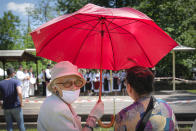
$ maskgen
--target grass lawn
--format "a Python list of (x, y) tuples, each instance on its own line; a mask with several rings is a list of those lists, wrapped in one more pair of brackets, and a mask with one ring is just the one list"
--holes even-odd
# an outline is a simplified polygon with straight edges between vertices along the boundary
[(196, 90), (187, 90), (187, 92), (194, 93), (196, 94)]

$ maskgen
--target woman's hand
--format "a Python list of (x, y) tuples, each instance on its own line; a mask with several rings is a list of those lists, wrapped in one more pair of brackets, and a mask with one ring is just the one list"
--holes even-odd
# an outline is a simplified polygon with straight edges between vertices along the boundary
[(98, 119), (99, 119), (103, 116), (104, 112), (104, 104), (101, 100), (99, 103), (98, 101), (91, 111), (89, 115), (89, 116), (93, 116), (97, 118)]

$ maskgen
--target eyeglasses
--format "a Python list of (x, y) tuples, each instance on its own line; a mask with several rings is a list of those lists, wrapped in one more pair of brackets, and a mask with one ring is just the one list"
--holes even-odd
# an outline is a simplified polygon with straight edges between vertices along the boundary
[(69, 80), (63, 83), (54, 83), (58, 86), (63, 86), (65, 88), (69, 88), (73, 86), (73, 84), (77, 87), (82, 87), (83, 83), (83, 81), (79, 79), (75, 80)]

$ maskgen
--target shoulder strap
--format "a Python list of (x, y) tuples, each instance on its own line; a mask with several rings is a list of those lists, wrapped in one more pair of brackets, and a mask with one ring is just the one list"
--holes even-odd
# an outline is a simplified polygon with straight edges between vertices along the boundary
[(154, 104), (156, 100), (153, 95), (152, 97), (151, 95), (150, 101), (146, 110), (146, 111), (141, 119), (140, 123), (138, 125), (138, 129), (137, 127), (136, 131), (143, 131), (152, 113), (153, 107), (154, 109)]

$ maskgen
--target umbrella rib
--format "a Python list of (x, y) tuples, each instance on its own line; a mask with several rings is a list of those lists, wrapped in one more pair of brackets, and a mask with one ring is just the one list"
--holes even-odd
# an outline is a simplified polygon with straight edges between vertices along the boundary
[[(84, 22), (84, 21), (77, 17), (76, 16), (78, 15), (75, 15), (73, 16), (72, 17), (80, 21)], [(88, 23), (84, 23), (86, 24), (92, 27), (94, 26)], [(77, 14), (79, 15), (81, 14)]]
[[(122, 25), (119, 27), (119, 26), (112, 29), (110, 29), (110, 33), (125, 34), (130, 34), (128, 33), (123, 33), (115, 32), (111, 32), (111, 30), (113, 30), (127, 25), (132, 24), (138, 21), (139, 20), (134, 20), (136, 21), (132, 22)], [(110, 23), (111, 23), (111, 22), (110, 21)]]
[(107, 26), (109, 27), (111, 23), (113, 23), (113, 21), (117, 18), (113, 18), (115, 19), (112, 19), (112, 21), (111, 20)]
[[(133, 37), (136, 41), (141, 49), (144, 53), (151, 66), (153, 66), (153, 65), (149, 59), (143, 48), (142, 48), (140, 44), (136, 38), (135, 36), (125, 29), (116, 24), (115, 23), (111, 23), (117, 26), (119, 26), (119, 28), (123, 29), (124, 31), (128, 32), (128, 35), (129, 33), (132, 37), (133, 35)], [(107, 18), (106, 21), (108, 21)]]
[[(168, 35), (162, 31), (161, 31), (155, 27), (153, 26), (151, 26), (147, 23), (141, 20), (144, 20), (142, 19), (136, 18), (132, 18), (133, 19), (135, 19), (139, 22), (141, 22), (159, 31), (164, 35), (167, 37), (170, 35)], [(114, 18), (117, 19), (131, 19), (131, 18), (122, 17), (123, 18)], [(145, 20), (152, 21), (153, 22), (151, 19), (144, 19)], [(114, 19), (112, 18), (106, 18), (109, 19)], [(158, 27), (161, 29), (159, 26)], [(156, 24), (156, 23), (155, 22), (155, 24)]]
[[(87, 39), (90, 34), (93, 30), (94, 29), (90, 30), (89, 32), (83, 40), (78, 52), (77, 53), (76, 57), (74, 59), (73, 64), (77, 64), (74, 62), (76, 62), (76, 58), (77, 59), (82, 47), (84, 44), (84, 43)], [(96, 27), (100, 22), (99, 20), (93, 28), (97, 28)]]
[[(87, 30), (92, 31), (90, 30), (98, 32), (100, 31), (97, 30), (88, 29), (76, 27), (72, 27), (72, 28), (84, 30)], [(93, 26), (92, 25), (92, 27), (93, 27)]]
[(73, 27), (74, 26), (78, 25), (83, 23), (93, 21), (98, 19), (91, 19), (93, 20), (83, 21), (83, 22), (72, 25), (66, 28), (61, 31), (60, 31), (57, 33), (46, 42), (45, 41), (46, 45), (45, 43), (44, 46), (43, 45), (37, 53), (37, 54), (41, 53), (39, 52), (44, 49), (50, 42), (51, 41), (57, 36), (59, 35), (66, 30)]
[(119, 26), (112, 29), (109, 30), (113, 30), (124, 26), (138, 22), (138, 20), (135, 20), (135, 21), (122, 25), (119, 27)]
[[(104, 23), (106, 27), (107, 33), (108, 31), (109, 38), (111, 42), (110, 42), (112, 47), (113, 57), (114, 59), (114, 47), (112, 43), (111, 34), (110, 36), (109, 30), (106, 23), (104, 21)], [(116, 66), (115, 58), (114, 60), (114, 71), (115, 69), (115, 64)]]

